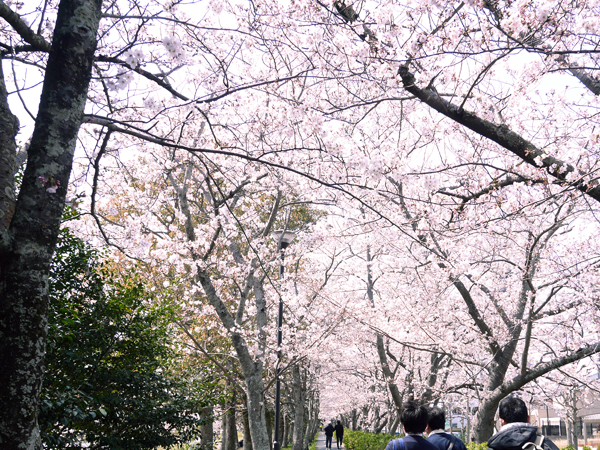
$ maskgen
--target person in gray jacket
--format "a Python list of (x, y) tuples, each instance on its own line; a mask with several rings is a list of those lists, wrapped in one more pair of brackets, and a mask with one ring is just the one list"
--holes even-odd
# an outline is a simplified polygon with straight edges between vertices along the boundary
[(529, 424), (530, 420), (527, 408), (524, 401), (516, 397), (507, 397), (500, 402), (499, 407), (499, 412), (500, 422), (502, 426), (499, 432), (495, 434), (488, 440), (488, 448), (495, 450), (558, 450), (558, 447), (549, 439), (537, 433), (537, 428)]

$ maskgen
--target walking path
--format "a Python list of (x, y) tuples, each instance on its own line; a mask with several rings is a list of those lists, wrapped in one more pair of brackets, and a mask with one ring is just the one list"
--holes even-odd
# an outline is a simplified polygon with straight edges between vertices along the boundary
[(324, 432), (320, 431), (317, 436), (316, 441), (316, 450), (326, 450), (326, 440)]
[[(326, 438), (324, 432), (320, 431), (319, 432), (316, 439), (316, 450), (326, 450)], [(335, 434), (333, 440), (332, 445), (332, 449), (330, 450), (337, 450), (335, 436)], [(345, 447), (341, 447), (340, 450), (341, 450)]]

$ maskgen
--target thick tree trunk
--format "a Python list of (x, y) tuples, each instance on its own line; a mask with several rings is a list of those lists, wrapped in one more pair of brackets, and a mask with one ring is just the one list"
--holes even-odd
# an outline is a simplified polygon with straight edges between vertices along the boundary
[(548, 362), (542, 364), (533, 369), (526, 371), (510, 380), (505, 381), (481, 400), (473, 428), (473, 440), (477, 443), (486, 442), (493, 433), (493, 423), (496, 410), (500, 401), (509, 394), (521, 388), (530, 382), (553, 370), (592, 355), (600, 352), (600, 342), (595, 342), (582, 346), (577, 350)]
[(222, 417), (221, 418), (221, 439), (220, 450), (224, 450), (226, 449), (227, 441), (228, 437), (227, 436), (228, 431), (227, 428), (227, 405), (225, 405), (225, 410)]
[(578, 447), (577, 420), (577, 415), (578, 411), (577, 404), (577, 398), (575, 392), (571, 392), (569, 402), (567, 406), (567, 413), (566, 418), (567, 432), (568, 444), (571, 444), (576, 450)]
[(307, 450), (312, 442), (317, 431), (318, 425), (319, 425), (318, 420), (319, 403), (317, 398), (310, 394), (311, 393), (306, 392), (305, 394), (307, 399), (306, 401), (308, 413), (308, 418), (306, 421), (306, 430), (304, 433), (303, 450)]
[(387, 425), (389, 420), (387, 417), (385, 418), (382, 417), (375, 426), (374, 429), (374, 433), (378, 434), (381, 433), (382, 429)]
[(479, 408), (473, 425), (473, 438), (474, 442), (479, 443), (485, 442), (494, 434), (494, 420), (497, 408), (501, 398), (495, 399), (485, 399), (479, 404)]
[(468, 396), (467, 398), (466, 413), (467, 424), (466, 427), (465, 442), (471, 442), (472, 438), (471, 437), (471, 413)]
[(287, 415), (282, 413), (281, 422), (281, 447), (284, 448), (288, 445), (289, 441), (288, 440), (288, 431), (289, 423), (286, 417), (286, 416)]
[(228, 405), (228, 409), (225, 414), (224, 419), (224, 432), (221, 450), (236, 450), (238, 441), (236, 422), (236, 400), (234, 395)]
[(292, 370), (293, 384), (294, 416), (294, 426), (292, 450), (303, 450), (305, 427), (305, 387), (302, 381), (300, 366), (295, 364)]
[[(236, 450), (238, 441), (237, 437), (236, 416), (237, 392), (229, 379), (227, 379), (225, 387), (226, 392), (231, 392), (231, 395), (226, 402), (225, 407), (222, 424), (222, 430), (223, 432), (221, 444), (221, 450)], [(233, 362), (230, 358), (228, 365), (229, 370), (233, 370)]]
[(266, 415), (266, 423), (269, 442), (269, 449), (273, 449), (273, 446), (274, 416), (274, 412), (270, 410), (267, 410)]
[(358, 429), (362, 431), (369, 431), (371, 428), (371, 423), (369, 419), (369, 414), (370, 416), (371, 409), (370, 405), (364, 405), (360, 410), (360, 416), (359, 425)]
[[(247, 400), (248, 420), (253, 448), (257, 450), (266, 450), (271, 448), (270, 435), (268, 431), (264, 402), (263, 364), (259, 360), (255, 362), (250, 354), (245, 339), (235, 330), (236, 323), (217, 293), (208, 274), (201, 268), (198, 273), (198, 280), (201, 284), (210, 302), (215, 309), (225, 327), (230, 331), (231, 339), (239, 359), (245, 379)], [(257, 321), (259, 328), (259, 336), (262, 340), (262, 329), (266, 323), (266, 306), (261, 298), (261, 305), (257, 299), (258, 312)]]
[(243, 434), (243, 446), (244, 450), (252, 450), (253, 447), (252, 442), (249, 424), (247, 406), (242, 412)]
[(202, 409), (201, 420), (203, 421), (201, 425), (201, 446), (204, 448), (212, 448), (213, 442), (214, 441), (213, 420), (214, 409), (212, 406), (208, 406)]
[[(47, 276), (60, 225), (72, 164), (77, 135), (81, 124), (96, 46), (96, 37), (101, 11), (101, 0), (62, 0), (59, 7), (51, 52), (49, 56), (37, 119), (28, 154), (28, 161), (13, 217), (9, 229), (0, 236), (0, 386), (0, 440), (4, 449), (39, 449), (40, 441), (37, 419), (38, 397), (43, 377), (47, 329)], [(3, 159), (6, 149), (2, 149)]]
[(11, 113), (8, 103), (8, 96), (4, 79), (4, 75), (2, 65), (2, 61), (0, 58), (0, 232), (4, 233), (8, 230), (15, 206), (15, 200), (14, 195), (15, 191), (16, 147), (15, 137), (19, 128), (19, 120)]
[(264, 404), (262, 371), (262, 365), (261, 370), (248, 376), (245, 372), (248, 401), (248, 418), (252, 445), (254, 450), (266, 450), (271, 448), (272, 444), (267, 433), (266, 421)]
[(285, 415), (283, 420), (284, 428), (283, 436), (282, 441), (282, 447), (287, 447), (293, 434), (293, 430), (294, 424), (292, 420), (290, 420), (289, 416)]
[(388, 433), (392, 435), (395, 435), (396, 431), (397, 433), (398, 426), (400, 422), (400, 418), (398, 414), (396, 414), (394, 419), (391, 425)]
[(575, 445), (574, 431), (574, 425), (571, 418), (567, 413), (566, 422), (565, 424), (566, 426), (567, 444), (573, 446)]

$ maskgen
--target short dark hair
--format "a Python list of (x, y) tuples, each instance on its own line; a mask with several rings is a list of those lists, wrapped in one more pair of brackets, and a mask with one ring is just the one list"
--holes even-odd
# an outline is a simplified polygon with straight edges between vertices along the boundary
[(443, 409), (438, 407), (432, 407), (428, 409), (428, 424), (430, 429), (432, 430), (445, 429), (445, 413)]
[(400, 420), (407, 434), (408, 433), (415, 434), (424, 432), (427, 426), (428, 420), (428, 413), (426, 407), (415, 401), (407, 401), (402, 406), (400, 414)]
[(499, 417), (506, 423), (527, 422), (529, 414), (525, 402), (520, 398), (511, 396), (503, 399), (499, 405)]

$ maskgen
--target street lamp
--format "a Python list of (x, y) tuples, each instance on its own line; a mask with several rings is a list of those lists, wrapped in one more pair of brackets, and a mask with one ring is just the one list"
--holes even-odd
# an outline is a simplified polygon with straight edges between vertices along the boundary
[[(281, 358), (282, 331), (283, 309), (283, 302), (280, 294), (279, 301), (278, 321), (277, 344), (277, 348), (278, 360), (276, 374), (276, 387), (275, 410), (275, 418), (274, 435), (273, 450), (280, 450), (279, 432), (280, 418), (280, 380), (279, 376), (280, 372)], [(280, 280), (283, 276), (284, 272), (284, 251), (289, 245), (295, 237), (295, 233), (288, 231), (280, 230), (273, 233), (278, 242), (278, 247), (281, 251)]]

